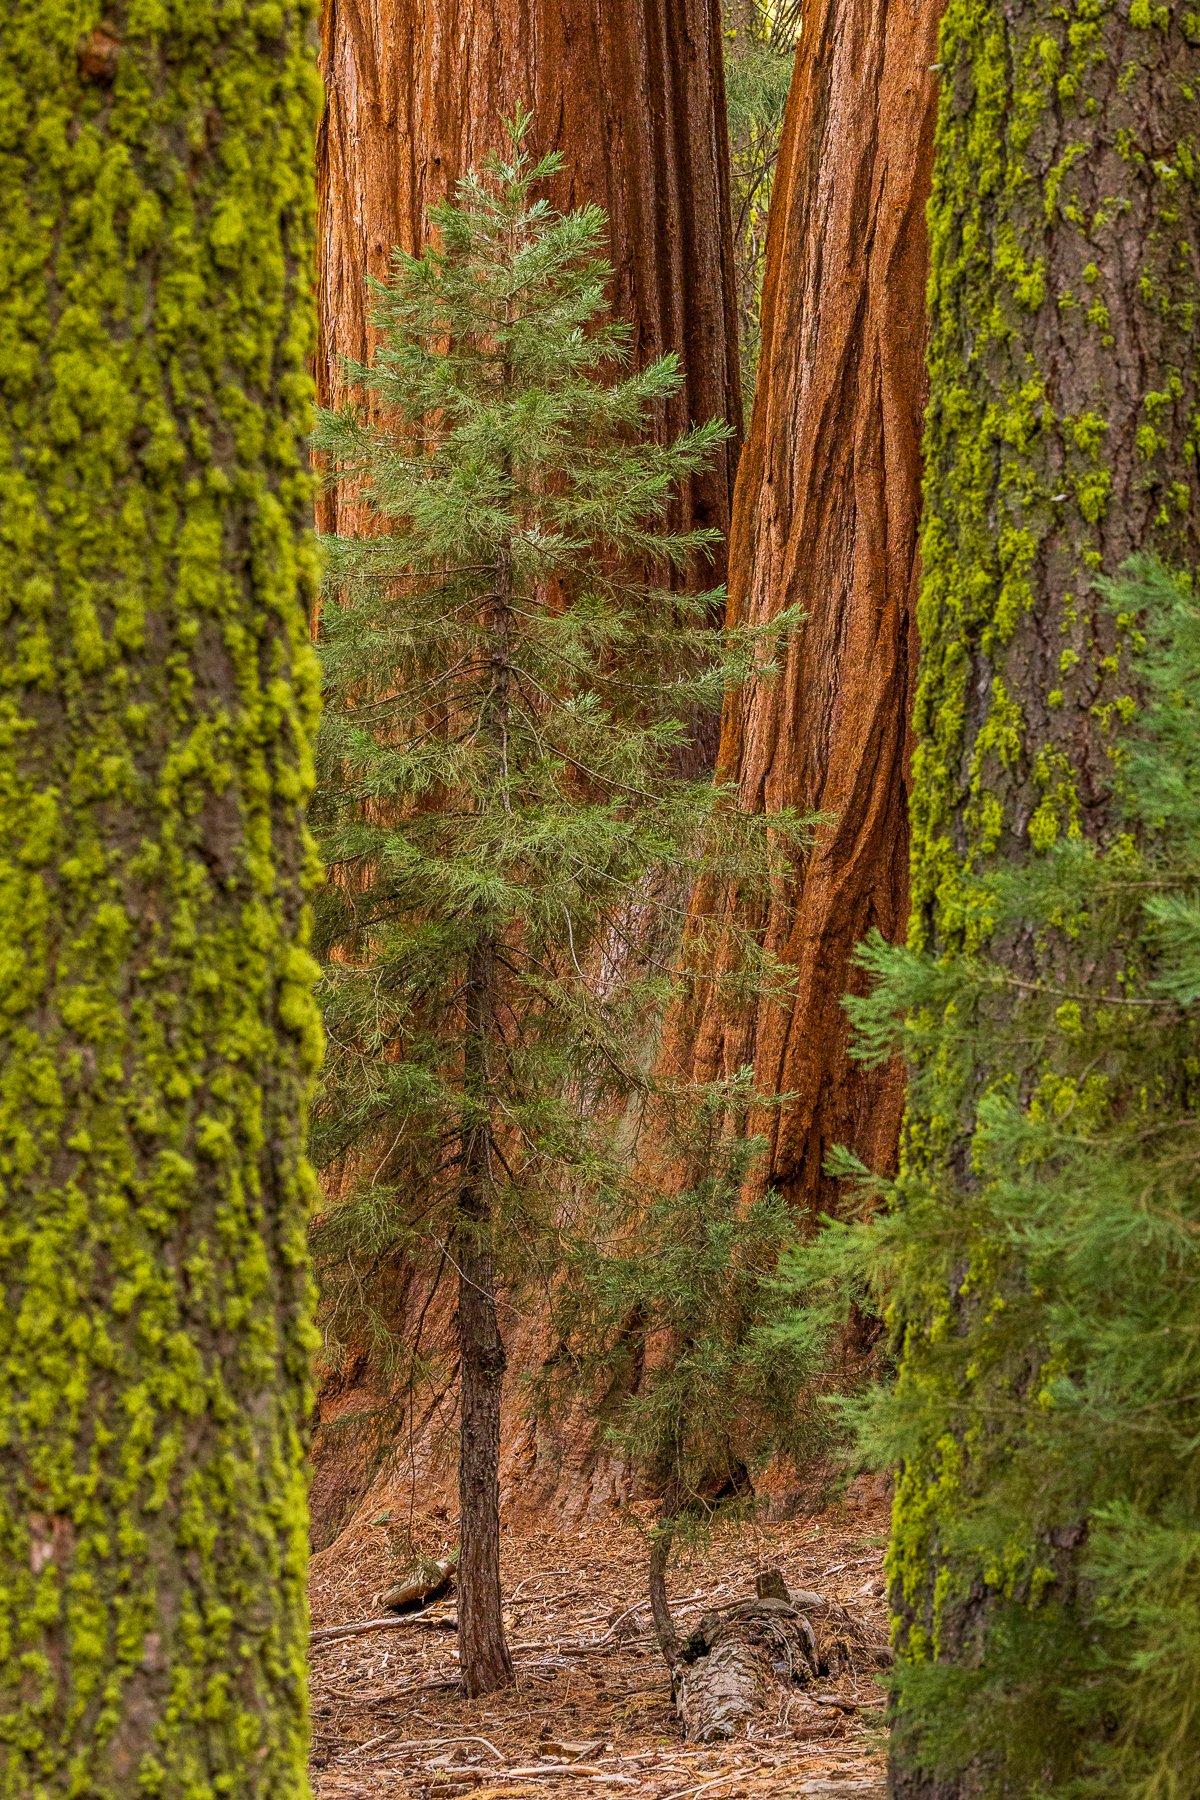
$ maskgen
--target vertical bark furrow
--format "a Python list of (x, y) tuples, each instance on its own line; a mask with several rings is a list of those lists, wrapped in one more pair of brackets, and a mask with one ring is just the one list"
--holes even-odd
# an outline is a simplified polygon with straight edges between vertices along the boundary
[[(854, 982), (852, 951), (873, 925), (895, 940), (903, 936), (907, 912), (906, 753), (913, 661), (921, 468), (926, 240), (922, 211), (931, 169), (938, 0), (821, 0), (805, 16), (773, 198), (763, 310), (763, 345), (753, 418), (738, 478), (731, 549), (730, 616), (759, 623), (796, 604), (808, 617), (787, 646), (778, 680), (754, 685), (727, 705), (718, 766), (749, 808), (792, 807), (829, 815), (817, 844), (760, 920), (765, 942), (799, 972), (792, 1003), (762, 1002), (733, 1016), (723, 1000), (703, 1003), (673, 1028), (672, 1052), (707, 1077), (753, 1062), (762, 1088), (795, 1096), (760, 1122), (772, 1146), (762, 1175), (807, 1210), (833, 1204), (821, 1167), (831, 1147), (844, 1142), (881, 1167), (894, 1157), (904, 1096), (896, 1071), (866, 1073), (849, 1060), (841, 997)], [(735, 893), (715, 889), (696, 895), (696, 913), (719, 918), (738, 902)]]
[[(501, 120), (523, 105), (533, 108), (535, 150), (560, 149), (568, 163), (552, 197), (563, 208), (597, 202), (609, 212), (614, 311), (632, 327), (634, 356), (639, 365), (673, 349), (684, 361), (686, 384), (660, 421), (664, 438), (712, 416), (741, 421), (718, 0), (532, 0), (489, 6), (478, 0), (331, 0), (324, 19), (321, 59), (329, 97), (318, 144), (320, 340), (317, 359), (318, 398), (336, 405), (344, 390), (339, 359), (363, 359), (371, 345), (364, 274), (382, 275), (394, 245), (415, 253), (424, 242), (426, 210), (501, 141)], [(694, 479), (675, 507), (674, 523), (728, 529), (737, 440), (713, 469)], [(338, 499), (324, 497), (322, 525), (339, 528)], [(712, 580), (724, 579), (723, 554)]]

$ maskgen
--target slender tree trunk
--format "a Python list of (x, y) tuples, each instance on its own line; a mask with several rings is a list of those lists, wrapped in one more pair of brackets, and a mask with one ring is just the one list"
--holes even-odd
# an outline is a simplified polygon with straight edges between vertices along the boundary
[(512, 1683), (513, 1670), (504, 1632), (500, 1575), (499, 1466), (502, 1384), (506, 1360), (497, 1320), (492, 1257), (488, 1241), (491, 1222), (485, 1209), (464, 1195), (464, 1227), (458, 1238), (459, 1289), (458, 1316), (461, 1376), (461, 1412), (459, 1478), (461, 1541), (458, 1570), (460, 1663), (466, 1694), (476, 1698)]
[(0, 1015), (0, 1794), (124, 1800), (135, 1794), (306, 1794), (306, 1427), (312, 1330), (305, 1230), (314, 1183), (303, 1156), (304, 1113), (321, 1042), (304, 942), (311, 855), (302, 826), (319, 681), (306, 621), (315, 586), (308, 470), (312, 135), (318, 98), (307, 3), (241, 8), (194, 0), (185, 9), (9, 0), (0, 37), (0, 592), (0, 915), (4, 953)]
[[(460, 1392), (460, 1558), (458, 1571), (460, 1667), (468, 1696), (487, 1694), (513, 1682), (513, 1671), (504, 1631), (502, 1612), (499, 1469), (502, 1395), (506, 1358), (497, 1318), (493, 1242), (496, 1221), (493, 1202), (491, 1064), (494, 1055), (505, 1051), (498, 1039), (498, 941), (486, 930), (472, 950), (465, 982), (464, 1122), (458, 1232)], [(512, 545), (507, 542), (497, 560), (495, 587), (484, 613), (491, 650), (480, 713), (480, 737), (493, 751), (497, 782), (507, 779), (507, 743), (511, 685)]]
[[(1180, 6), (1102, 4), (1075, 12), (1028, 0), (950, 0), (940, 51), (942, 92), (932, 204), (931, 369), (912, 855), (914, 943), (935, 950), (975, 945), (988, 929), (971, 882), (1001, 859), (1021, 861), (1070, 836), (1102, 844), (1117, 830), (1107, 720), (1129, 695), (1131, 673), (1093, 584), (1140, 548), (1194, 569), (1200, 552), (1200, 477), (1194, 428), (1200, 405), (1200, 355), (1195, 327), (1200, 206), (1192, 165), (1200, 55), (1194, 16)], [(925, 1401), (926, 1432), (899, 1475), (892, 1556), (902, 1670), (935, 1661), (969, 1670), (984, 1650), (999, 1591), (995, 1567), (953, 1549), (956, 1517), (973, 1482), (970, 1448), (944, 1433), (937, 1341), (963, 1294), (991, 1304), (995, 1279), (986, 1267), (957, 1269), (951, 1291), (905, 1321), (903, 1381), (912, 1418)], [(938, 1769), (937, 1740), (978, 1737), (970, 1688), (946, 1690), (941, 1717), (927, 1716), (918, 1679), (899, 1715), (891, 1790), (898, 1800), (953, 1800), (1008, 1791), (994, 1768)], [(908, 1173), (936, 1195), (940, 1169), (969, 1186), (971, 1120), (936, 1102), (909, 1123)], [(1052, 1542), (1031, 1546), (1069, 1609), (1081, 1527), (1067, 1520)], [(975, 1092), (1040, 1074), (976, 1066)], [(1089, 1753), (1068, 1741), (1047, 1748), (1062, 1763)], [(1079, 1763), (1049, 1780), (1067, 1787)], [(1006, 949), (1019, 973), (1023, 946)]]
[(503, 1626), (500, 1562), (499, 1462), (502, 1388), (506, 1359), (497, 1319), (492, 1248), (493, 1210), (490, 1200), (490, 1128), (486, 1121), (489, 1049), (495, 1026), (496, 943), (484, 937), (473, 952), (466, 985), (467, 1042), (466, 1091), (472, 1110), (464, 1129), (462, 1148), (463, 1169), (456, 1248), (459, 1277), (458, 1309), (461, 1397), (459, 1476), (460, 1514), (460, 1558), (458, 1568), (458, 1600), (460, 1665), (467, 1694), (474, 1698), (510, 1684), (514, 1677)]
[[(763, 314), (763, 344), (753, 418), (738, 480), (731, 551), (730, 617), (759, 624), (796, 605), (808, 616), (787, 647), (777, 680), (752, 684), (725, 708), (719, 766), (748, 809), (796, 808), (828, 815), (816, 845), (760, 915), (764, 942), (798, 971), (794, 999), (735, 1007), (714, 988), (673, 1024), (666, 1054), (705, 1080), (752, 1064), (763, 1090), (792, 1097), (757, 1123), (771, 1146), (760, 1177), (813, 1214), (837, 1206), (837, 1190), (822, 1174), (829, 1150), (845, 1143), (878, 1168), (893, 1162), (904, 1102), (900, 1070), (868, 1071), (850, 1060), (842, 996), (857, 983), (853, 950), (873, 926), (893, 941), (903, 938), (907, 914), (907, 733), (915, 656), (927, 256), (924, 210), (932, 161), (937, 26), (942, 0), (815, 0), (805, 15), (772, 203)], [(742, 903), (734, 885), (704, 883), (693, 901), (694, 924), (708, 928)]]
[(762, 36), (765, 23), (763, 9), (758, 0), (723, 0), (723, 13), (726, 30), (744, 39), (756, 39)]
[(500, 1572), (499, 1460), (502, 1386), (506, 1360), (497, 1320), (492, 1256), (487, 1242), (491, 1221), (483, 1209), (469, 1211), (464, 1197), (465, 1228), (458, 1237), (459, 1290), (458, 1317), (461, 1377), (460, 1455), (458, 1477), (461, 1515), (461, 1540), (458, 1570), (459, 1649), (464, 1686), (469, 1697), (485, 1695), (513, 1682), (513, 1670), (504, 1632)]
[[(731, 421), (739, 434), (713, 468), (694, 478), (675, 506), (675, 525), (728, 528), (742, 414), (740, 393), (719, 0), (365, 0), (325, 0), (321, 61), (329, 98), (318, 141), (320, 343), (316, 365), (321, 403), (336, 403), (344, 389), (340, 358), (363, 359), (371, 344), (364, 274), (384, 275), (394, 245), (415, 253), (424, 241), (426, 210), (501, 141), (501, 120), (525, 104), (534, 114), (533, 147), (563, 151), (569, 164), (553, 195), (564, 208), (597, 202), (609, 215), (614, 311), (631, 325), (637, 364), (671, 350), (681, 355), (686, 383), (660, 419), (664, 438), (715, 416)], [(323, 500), (323, 529), (346, 528), (336, 496)], [(724, 555), (693, 578), (707, 585), (724, 579)]]
[(678, 1636), (670, 1609), (666, 1583), (675, 1534), (674, 1523), (669, 1507), (664, 1505), (659, 1526), (651, 1542), (648, 1569), (648, 1592), (655, 1631), (661, 1652), (669, 1668), (674, 1670), (679, 1660)]
[(648, 1595), (656, 1637), (665, 1662), (674, 1675), (680, 1661), (680, 1647), (678, 1634), (670, 1608), (666, 1582), (675, 1542), (681, 1497), (677, 1480), (669, 1478), (659, 1498), (659, 1523), (651, 1538), (648, 1565)]

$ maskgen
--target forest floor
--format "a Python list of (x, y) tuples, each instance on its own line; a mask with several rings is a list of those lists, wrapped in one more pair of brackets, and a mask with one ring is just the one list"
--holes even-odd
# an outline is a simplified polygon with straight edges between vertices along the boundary
[[(814, 1693), (857, 1707), (853, 1712), (780, 1690), (779, 1705), (745, 1736), (713, 1747), (685, 1744), (670, 1698), (668, 1675), (652, 1635), (644, 1591), (645, 1540), (635, 1525), (615, 1520), (576, 1532), (508, 1534), (504, 1546), (506, 1614), (518, 1685), (503, 1694), (467, 1702), (458, 1686), (452, 1598), (376, 1633), (313, 1643), (314, 1789), (317, 1800), (502, 1800), (577, 1800), (584, 1795), (642, 1796), (649, 1800), (790, 1800), (793, 1795), (881, 1800), (885, 1793), (881, 1690), (871, 1676), (822, 1682)], [(883, 1633), (882, 1562), (888, 1514), (878, 1500), (784, 1523), (745, 1525), (679, 1557), (671, 1594), (678, 1623), (693, 1626), (703, 1611), (753, 1596), (756, 1570), (779, 1567), (790, 1587), (820, 1591)], [(355, 1530), (314, 1561), (314, 1629), (371, 1620), (397, 1570), (394, 1528), (388, 1515)], [(444, 1516), (405, 1522), (404, 1539), (436, 1552)]]

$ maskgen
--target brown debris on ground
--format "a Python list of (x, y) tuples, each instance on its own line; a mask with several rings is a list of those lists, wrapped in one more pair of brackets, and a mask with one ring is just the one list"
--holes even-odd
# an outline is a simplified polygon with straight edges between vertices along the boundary
[[(670, 1678), (654, 1639), (645, 1592), (645, 1540), (633, 1522), (614, 1520), (567, 1533), (535, 1532), (505, 1538), (506, 1621), (518, 1680), (515, 1689), (471, 1703), (458, 1690), (453, 1595), (424, 1612), (390, 1620), (380, 1605), (413, 1538), (431, 1555), (443, 1553), (448, 1522), (443, 1514), (404, 1523), (402, 1552), (395, 1523), (385, 1514), (372, 1523), (364, 1518), (313, 1562), (313, 1777), (316, 1800), (513, 1800), (576, 1800), (585, 1795), (643, 1796), (649, 1800), (788, 1800), (801, 1796), (881, 1800), (885, 1792), (880, 1682), (849, 1667), (810, 1687), (779, 1691), (776, 1706), (730, 1742), (687, 1745), (671, 1699)], [(680, 1631), (691, 1630), (711, 1609), (754, 1597), (756, 1569), (780, 1569), (791, 1589), (812, 1590), (841, 1606), (874, 1638), (887, 1630), (881, 1575), (887, 1511), (877, 1498), (840, 1506), (818, 1517), (725, 1531), (705, 1549), (681, 1554), (670, 1585)], [(342, 1638), (332, 1628), (375, 1621), (377, 1629)]]

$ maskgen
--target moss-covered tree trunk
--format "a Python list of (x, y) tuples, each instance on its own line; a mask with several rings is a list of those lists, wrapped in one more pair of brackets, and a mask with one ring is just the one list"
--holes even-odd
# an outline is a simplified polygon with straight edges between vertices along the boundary
[(303, 1152), (304, 1106), (320, 1043), (304, 940), (310, 853), (302, 825), (318, 684), (306, 628), (314, 574), (306, 452), (312, 235), (311, 146), (318, 102), (309, 0), (253, 5), (11, 0), (0, 31), (0, 1383), (0, 1794), (7, 1800), (304, 1794), (306, 1509), (302, 1457), (312, 1331), (304, 1226), (313, 1188)]
[[(1141, 548), (1193, 565), (1200, 547), (1200, 350), (1196, 322), (1200, 206), (1195, 145), (1200, 76), (1200, 17), (1186, 5), (1136, 0), (951, 0), (941, 39), (942, 93), (931, 216), (932, 310), (921, 641), (912, 814), (913, 941), (936, 952), (983, 943), (988, 929), (972, 877), (1072, 836), (1103, 843), (1115, 828), (1108, 732), (1133, 702), (1114, 624), (1092, 585)], [(902, 1664), (908, 1668), (896, 1742), (893, 1794), (911, 1800), (1010, 1792), (977, 1758), (955, 1773), (937, 1772), (931, 1723), (980, 1741), (964, 1686), (961, 1715), (932, 1719), (920, 1705), (926, 1664), (970, 1669), (987, 1643), (993, 1597), (1012, 1585), (1009, 1549), (976, 1563), (953, 1550), (955, 1513), (972, 1481), (971, 1441), (945, 1434), (937, 1344), (962, 1306), (1003, 1302), (984, 1259), (910, 1315), (900, 1390), (918, 1421), (917, 1441), (899, 1477), (891, 1567)], [(932, 1056), (944, 1055), (947, 1101), (908, 1118), (903, 1182), (937, 1195), (940, 1170), (960, 1192), (970, 1187), (971, 1103), (1013, 1072), (977, 1064), (961, 1083), (952, 1025), (944, 1040), (932, 1022)], [(1030, 1604), (1048, 1580), (1069, 1603), (1076, 1530), (1045, 1548)], [(1004, 950), (1019, 976), (1024, 946)], [(1020, 1071), (1030, 1092), (1039, 1070)]]

